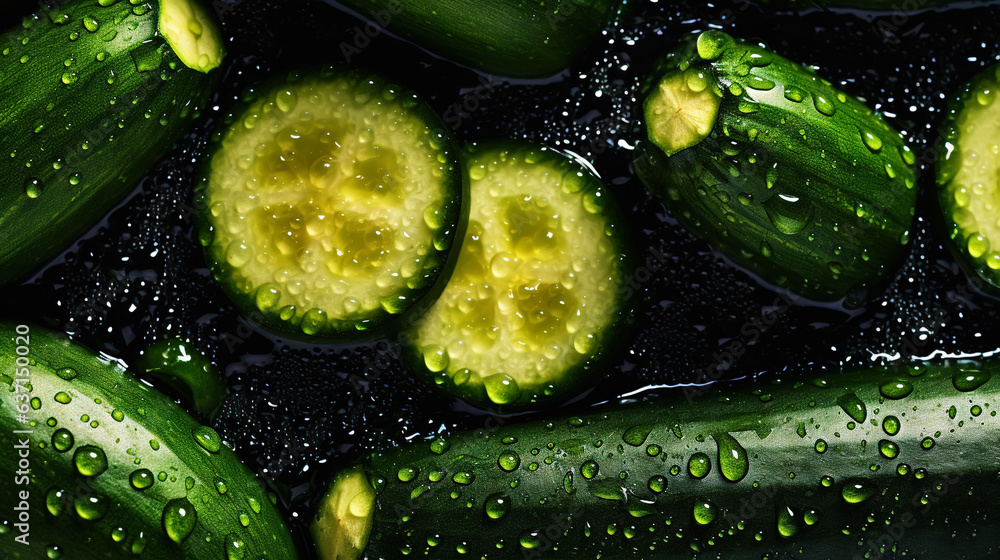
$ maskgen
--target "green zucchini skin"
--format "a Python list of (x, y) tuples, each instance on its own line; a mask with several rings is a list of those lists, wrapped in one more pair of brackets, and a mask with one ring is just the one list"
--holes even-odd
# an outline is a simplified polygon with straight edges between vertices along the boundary
[[(8, 451), (0, 455), (0, 470), (5, 482), (0, 488), (0, 548), (10, 560), (50, 558), (53, 551), (77, 559), (137, 558), (142, 559), (294, 559), (298, 554), (283, 520), (256, 477), (211, 429), (200, 424), (168, 398), (135, 379), (119, 365), (40, 327), (2, 323), (0, 327), (0, 359), (5, 364), (0, 380), (0, 444)], [(106, 470), (87, 466), (90, 452), (105, 458)], [(27, 517), (14, 507), (27, 501)], [(186, 519), (194, 522), (185, 536)], [(185, 516), (175, 509), (184, 505)], [(26, 522), (27, 532), (17, 526)], [(29, 422), (18, 419), (23, 413)]]
[(993, 150), (998, 141), (997, 126), (1000, 121), (1000, 106), (996, 101), (996, 91), (1000, 81), (1000, 65), (995, 64), (977, 74), (956, 93), (949, 102), (947, 115), (943, 124), (945, 149), (938, 153), (935, 167), (938, 199), (949, 247), (956, 260), (983, 290), (994, 296), (1000, 296), (1000, 230), (996, 218), (996, 205), (1000, 191), (1000, 183), (997, 179), (1000, 160)]
[(898, 133), (859, 100), (840, 91), (809, 69), (763, 48), (738, 41), (721, 32), (711, 31), (688, 39), (661, 61), (641, 95), (647, 104), (646, 134), (658, 124), (648, 115), (648, 103), (660, 82), (673, 76), (696, 76), (719, 95), (718, 111), (710, 132), (698, 143), (669, 155), (645, 135), (637, 141), (634, 170), (649, 190), (659, 197), (683, 225), (714, 245), (716, 249), (767, 283), (816, 301), (839, 301), (849, 308), (859, 305), (876, 285), (889, 274), (908, 241), (916, 205), (915, 156)]
[(994, 502), (1000, 456), (996, 443), (1000, 420), (995, 415), (1000, 390), (999, 363), (966, 361), (881, 368), (869, 367), (805, 378), (796, 377), (761, 387), (689, 390), (644, 403), (609, 404), (583, 415), (513, 424), (490, 418), (486, 428), (371, 454), (359, 463), (376, 489), (367, 558), (431, 557), (510, 558), (724, 558), (728, 559), (961, 558), (986, 558), (1000, 551), (995, 535), (1000, 521)]
[[(344, 5), (375, 23), (446, 58), (488, 73), (517, 78), (536, 78), (550, 76), (563, 70), (587, 48), (609, 22), (621, 2), (617, 0), (502, 0), (490, 2), (471, 0), (338, 0)], [(339, 47), (348, 60), (362, 48), (345, 43)]]
[(26, 17), (23, 23), (0, 36), (0, 132), (4, 139), (4, 157), (0, 159), (0, 255), (0, 286), (18, 281), (66, 248), (125, 197), (158, 159), (164, 156), (204, 108), (220, 72), (201, 73), (184, 65), (158, 31), (159, 2), (136, 4), (126, 1), (72, 0), (62, 6)]

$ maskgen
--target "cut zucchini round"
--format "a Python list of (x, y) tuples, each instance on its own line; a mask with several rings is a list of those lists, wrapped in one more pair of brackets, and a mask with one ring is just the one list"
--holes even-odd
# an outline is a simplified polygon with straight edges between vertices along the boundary
[(437, 385), (479, 407), (491, 409), (517, 410), (565, 400), (591, 378), (595, 364), (606, 353), (627, 313), (628, 287), (628, 249), (622, 220), (616, 205), (595, 175), (568, 155), (544, 147), (497, 142), (467, 148), (464, 161), (470, 177), (471, 207), (466, 235), (454, 273), (439, 299), (409, 330), (404, 356)]
[(201, 236), (215, 278), (248, 317), (274, 333), (300, 338), (342, 341), (378, 337), (438, 294), (455, 260), (451, 246), (461, 240), (467, 213), (467, 188), (454, 143), (442, 121), (417, 95), (374, 75), (329, 68), (305, 73), (296, 72), (251, 96), (229, 118), (210, 157), (197, 201), (205, 218)]
[(982, 72), (966, 85), (952, 101), (945, 125), (946, 149), (939, 154), (936, 171), (939, 200), (952, 251), (959, 263), (973, 275), (982, 280), (986, 289), (995, 293), (1000, 293), (1000, 197), (1000, 106), (997, 100), (997, 91), (1000, 86), (1000, 65), (995, 65)]

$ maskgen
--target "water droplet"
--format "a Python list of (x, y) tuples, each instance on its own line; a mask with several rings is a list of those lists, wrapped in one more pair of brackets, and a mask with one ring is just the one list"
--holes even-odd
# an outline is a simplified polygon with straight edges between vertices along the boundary
[(501, 405), (508, 404), (516, 401), (521, 395), (521, 391), (515, 379), (506, 373), (497, 373), (483, 378), (483, 383), (488, 396), (493, 403)]
[(122, 422), (124, 419), (124, 414), (121, 410), (116, 409), (112, 411), (111, 415), (114, 420), (118, 422)]
[(430, 445), (430, 449), (432, 453), (439, 455), (445, 453), (449, 449), (451, 445), (449, 441), (444, 438), (439, 437), (432, 441)]
[(710, 459), (706, 454), (699, 452), (692, 454), (688, 464), (688, 472), (692, 477), (700, 479), (708, 475), (711, 469), (711, 464)]
[(588, 460), (581, 465), (580, 470), (581, 474), (587, 479), (592, 479), (598, 475), (599, 471), (599, 464), (592, 460)]
[(787, 538), (795, 536), (800, 529), (799, 516), (788, 506), (778, 507), (777, 528), (780, 535)]
[(896, 443), (889, 440), (881, 440), (879, 443), (879, 450), (883, 457), (890, 459), (897, 457), (899, 453), (899, 447)]
[(953, 376), (953, 386), (958, 390), (964, 392), (971, 392), (991, 380), (991, 373), (987, 371), (966, 370), (956, 372)]
[(74, 508), (78, 516), (82, 519), (90, 521), (94, 521), (102, 519), (106, 514), (110, 505), (110, 501), (106, 497), (95, 494), (90, 494), (86, 495), (78, 495), (74, 501)]
[(156, 42), (151, 41), (147, 43), (143, 43), (131, 51), (131, 55), (134, 64), (138, 72), (148, 72), (156, 69), (160, 66), (162, 59), (162, 53)]
[(62, 557), (63, 552), (61, 548), (57, 545), (50, 545), (46, 547), (46, 557), (52, 560), (57, 560)]
[(187, 498), (180, 497), (169, 501), (164, 508), (162, 516), (162, 523), (164, 531), (170, 539), (177, 543), (181, 543), (193, 530), (196, 524), (197, 518), (197, 514), (194, 507)]
[(72, 448), (74, 444), (74, 436), (70, 431), (64, 428), (60, 428), (54, 432), (51, 439), (52, 445), (55, 450), (59, 452), (65, 452)]
[(127, 537), (128, 532), (126, 528), (119, 526), (112, 529), (111, 533), (111, 537), (114, 542), (119, 543), (123, 542)]
[(792, 86), (785, 86), (784, 97), (789, 100), (796, 103), (800, 102), (804, 99), (805, 95), (804, 91), (796, 87)]
[(814, 105), (817, 111), (826, 116), (833, 116), (836, 111), (836, 106), (829, 100), (819, 94), (813, 94)]
[(226, 536), (225, 542), (226, 544), (226, 550), (227, 560), (243, 560), (246, 548), (243, 540), (236, 533), (231, 533)]
[(882, 426), (883, 429), (886, 434), (892, 436), (896, 435), (899, 431), (900, 427), (900, 421), (896, 416), (892, 415), (888, 415), (883, 419)]
[(837, 398), (837, 403), (842, 409), (846, 413), (857, 422), (862, 423), (867, 419), (867, 408), (863, 401), (854, 393), (848, 393)]
[(468, 471), (460, 471), (453, 474), (452, 480), (456, 483), (462, 485), (467, 485), (472, 483), (475, 479), (475, 473)]
[(890, 399), (901, 399), (911, 394), (913, 390), (912, 384), (904, 380), (905, 381), (892, 381), (884, 383), (879, 387), (880, 394), (884, 397)]
[(88, 15), (83, 18), (83, 24), (85, 29), (90, 32), (95, 32), (99, 29), (100, 25), (98, 20), (92, 16)]
[(822, 439), (817, 439), (815, 443), (814, 448), (816, 452), (821, 454), (826, 452), (827, 448), (827, 442)]
[(813, 216), (814, 208), (811, 203), (794, 196), (785, 194), (777, 194), (762, 203), (764, 210), (772, 224), (779, 232), (790, 235), (799, 233), (808, 225)]
[(73, 460), (77, 470), (81, 475), (89, 477), (94, 477), (98, 476), (107, 470), (108, 466), (107, 458), (103, 450), (98, 447), (90, 445), (85, 445), (78, 448), (74, 454)]
[(630, 445), (640, 447), (645, 441), (651, 431), (651, 426), (645, 425), (636, 425), (627, 429), (623, 435), (623, 440)]
[(486, 498), (484, 509), (486, 516), (495, 520), (500, 519), (509, 513), (511, 505), (510, 504), (510, 498), (502, 493), (494, 493)]
[(222, 442), (221, 438), (212, 428), (205, 426), (200, 426), (193, 431), (193, 435), (196, 442), (204, 449), (209, 452), (214, 454), (217, 453), (221, 450)]
[(72, 397), (68, 393), (60, 391), (60, 392), (56, 393), (54, 397), (55, 401), (61, 404), (68, 404), (72, 401)]
[(746, 85), (748, 88), (761, 91), (769, 91), (775, 87), (775, 82), (758, 76), (751, 76)]
[(64, 489), (56, 487), (51, 487), (46, 494), (46, 508), (51, 515), (58, 516), (64, 512), (67, 502), (70, 498), (70, 493)]
[(845, 502), (852, 504), (862, 503), (872, 497), (877, 491), (876, 487), (866, 481), (848, 481), (842, 487), (841, 494)]
[(43, 184), (38, 178), (30, 178), (25, 181), (24, 189), (27, 196), (33, 199), (38, 198), (43, 193)]
[(920, 444), (923, 449), (928, 450), (934, 447), (935, 443), (934, 439), (928, 436), (923, 439)]
[(154, 483), (154, 475), (149, 469), (139, 469), (131, 472), (129, 479), (132, 487), (137, 490), (145, 490), (151, 487)]
[(718, 58), (722, 55), (726, 48), (730, 39), (728, 35), (714, 30), (709, 30), (699, 35), (696, 44), (696, 48), (699, 56), (705, 60), (714, 60)]
[(881, 149), (883, 144), (881, 139), (871, 132), (858, 130), (864, 145), (873, 153), (878, 153)]
[(498, 458), (498, 464), (503, 471), (511, 472), (517, 469), (520, 464), (520, 457), (515, 451), (502, 453)]
[(693, 516), (695, 521), (700, 525), (707, 525), (711, 523), (716, 519), (718, 512), (718, 508), (710, 502), (703, 500), (699, 500), (695, 502), (693, 509)]
[(410, 482), (419, 474), (419, 470), (415, 468), (411, 467), (402, 467), (397, 473), (397, 477), (399, 481), (404, 482)]
[(665, 476), (659, 475), (653, 475), (648, 481), (648, 488), (653, 492), (659, 494), (666, 490), (668, 486), (668, 481)]
[(728, 433), (717, 434), (712, 436), (717, 443), (719, 467), (723, 477), (732, 482), (737, 482), (743, 479), (747, 475), (749, 468), (749, 460), (748, 455), (745, 449), (733, 436)]

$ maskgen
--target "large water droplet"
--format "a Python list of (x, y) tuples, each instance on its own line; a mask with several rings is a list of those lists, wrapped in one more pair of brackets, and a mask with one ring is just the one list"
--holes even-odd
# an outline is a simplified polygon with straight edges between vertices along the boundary
[(46, 508), (51, 515), (58, 516), (64, 512), (67, 502), (71, 499), (68, 491), (62, 488), (56, 487), (51, 487), (46, 494)]
[(814, 208), (811, 203), (798, 197), (786, 194), (777, 194), (762, 203), (764, 210), (772, 224), (779, 232), (790, 235), (799, 233), (808, 225), (813, 216)]
[(24, 189), (27, 196), (33, 199), (38, 198), (43, 193), (43, 184), (38, 178), (30, 178), (25, 181)]
[(841, 493), (845, 502), (852, 504), (862, 503), (872, 497), (877, 491), (876, 487), (866, 481), (847, 481), (842, 487)]
[(884, 383), (879, 387), (880, 394), (884, 397), (890, 399), (901, 399), (911, 394), (913, 390), (912, 384), (904, 380), (899, 381), (892, 381)]
[(515, 379), (506, 373), (497, 373), (483, 378), (483, 383), (488, 396), (493, 403), (501, 405), (515, 402), (521, 395), (521, 391)]
[(645, 441), (651, 431), (651, 426), (645, 425), (636, 425), (627, 429), (623, 435), (623, 440), (630, 445), (635, 446), (641, 446)]
[(900, 427), (900, 421), (896, 416), (892, 415), (888, 415), (883, 419), (882, 426), (883, 429), (886, 434), (892, 436), (896, 435), (899, 431)]
[(107, 458), (103, 450), (95, 446), (90, 445), (86, 445), (78, 448), (74, 454), (73, 460), (77, 470), (82, 476), (94, 477), (98, 476), (107, 470), (108, 466)]
[(197, 518), (197, 514), (193, 505), (184, 497), (174, 499), (168, 502), (163, 511), (162, 518), (162, 524), (165, 532), (170, 539), (177, 543), (181, 543), (193, 530), (196, 524)]
[(501, 493), (494, 493), (486, 498), (484, 507), (484, 511), (487, 517), (495, 520), (500, 519), (509, 513), (511, 506), (509, 497)]
[(581, 465), (580, 471), (583, 476), (588, 479), (592, 479), (597, 475), (599, 471), (599, 467), (598, 463), (592, 460), (588, 460)]
[(92, 521), (101, 520), (106, 514), (110, 505), (110, 501), (106, 497), (95, 494), (79, 495), (74, 501), (74, 507), (77, 514), (81, 519)]
[(837, 403), (842, 409), (846, 413), (857, 422), (861, 423), (865, 421), (867, 417), (867, 408), (863, 401), (854, 393), (847, 393), (837, 398)]
[(73, 434), (68, 430), (64, 428), (58, 428), (53, 434), (51, 439), (53, 448), (59, 452), (65, 452), (72, 448), (75, 440)]
[(708, 475), (711, 469), (711, 464), (710, 459), (706, 454), (699, 452), (692, 454), (688, 464), (688, 472), (692, 477), (700, 479)]
[(712, 436), (716, 442), (718, 450), (718, 455), (719, 467), (723, 477), (732, 482), (737, 482), (743, 479), (747, 475), (749, 467), (749, 460), (748, 455), (745, 449), (733, 436), (727, 433), (717, 434)]
[(881, 440), (879, 443), (879, 450), (883, 457), (890, 459), (893, 459), (897, 457), (899, 453), (899, 447), (896, 443), (889, 440)]
[(221, 450), (222, 442), (221, 438), (212, 428), (205, 426), (200, 426), (193, 431), (194, 440), (203, 448), (213, 454), (217, 453)]
[(964, 392), (969, 392), (974, 390), (986, 383), (991, 379), (991, 373), (987, 371), (975, 371), (966, 370), (957, 372), (953, 376), (953, 386), (958, 390)]
[(509, 451), (501, 454), (498, 459), (498, 464), (503, 471), (511, 472), (517, 469), (520, 464), (520, 457), (515, 451)]
[(780, 535), (787, 538), (795, 536), (799, 531), (801, 526), (799, 516), (788, 506), (778, 507), (777, 524), (777, 528)]
[(149, 469), (139, 469), (134, 471), (130, 475), (130, 483), (133, 488), (137, 490), (145, 490), (151, 487), (154, 483), (154, 475)]
[(716, 519), (718, 512), (718, 508), (710, 502), (703, 500), (699, 500), (695, 502), (693, 509), (693, 515), (695, 522), (701, 525), (707, 525), (711, 523)]
[(881, 139), (872, 132), (858, 130), (864, 145), (873, 153), (878, 153), (881, 149), (883, 144)]

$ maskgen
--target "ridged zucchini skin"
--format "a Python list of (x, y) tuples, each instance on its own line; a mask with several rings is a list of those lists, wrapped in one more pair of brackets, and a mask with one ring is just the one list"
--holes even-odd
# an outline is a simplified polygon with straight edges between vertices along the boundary
[[(485, 428), (370, 454), (359, 463), (375, 488), (366, 558), (430, 557), (435, 558), (723, 558), (728, 559), (987, 558), (1000, 552), (996, 503), (1000, 423), (995, 413), (1000, 390), (998, 362), (960, 362), (876, 367), (792, 378), (759, 387), (690, 389), (647, 402), (607, 404), (583, 415), (513, 424), (492, 417)], [(367, 511), (360, 501), (351, 504), (351, 511)]]
[[(715, 30), (687, 39), (660, 62), (641, 93), (646, 110), (645, 127), (636, 143), (635, 170), (642, 182), (665, 203), (679, 221), (739, 265), (767, 282), (814, 301), (843, 301), (848, 308), (858, 305), (872, 288), (889, 274), (907, 244), (916, 206), (915, 157), (898, 132), (856, 98), (843, 93), (810, 69), (756, 45), (747, 44)], [(662, 82), (676, 78), (717, 93), (718, 109), (709, 133), (699, 142), (669, 155), (647, 136), (658, 124), (650, 114), (650, 102)]]
[[(341, 4), (391, 31), (449, 59), (488, 73), (517, 78), (536, 78), (550, 76), (563, 70), (588, 47), (610, 21), (621, 0), (502, 0), (487, 2), (475, 0), (338, 0)], [(344, 42), (341, 46), (342, 55), (349, 56), (360, 50)]]
[(0, 279), (0, 285), (14, 283), (69, 246), (72, 241), (95, 224), (134, 187), (152, 165), (170, 149), (203, 109), (220, 72), (201, 73), (184, 65), (158, 31), (159, 2), (137, 4), (129, 1), (70, 0), (66, 4), (28, 16), (23, 23), (0, 36), (0, 134), (3, 138), (3, 156), (0, 160)]
[[(0, 550), (6, 559), (23, 560), (59, 557), (85, 560), (127, 558), (150, 560), (295, 559), (298, 554), (283, 520), (256, 477), (211, 429), (200, 424), (168, 398), (134, 378), (118, 364), (41, 327), (1, 323), (0, 328), (0, 445), (5, 450), (0, 456)], [(106, 459), (106, 470), (93, 466), (92, 452)], [(185, 536), (187, 519), (193, 522)], [(26, 522), (27, 532), (17, 524)], [(16, 509), (24, 501), (27, 508)]]
[(978, 73), (949, 100), (947, 115), (943, 124), (945, 149), (938, 152), (935, 167), (938, 199), (942, 215), (947, 244), (956, 260), (983, 290), (993, 296), (1000, 296), (1000, 228), (997, 223), (996, 206), (1000, 196), (1000, 181), (997, 176), (1000, 159), (993, 150), (1000, 139), (996, 126), (1000, 123), (1000, 105), (996, 104), (997, 88), (1000, 83), (1000, 65), (994, 64)]

